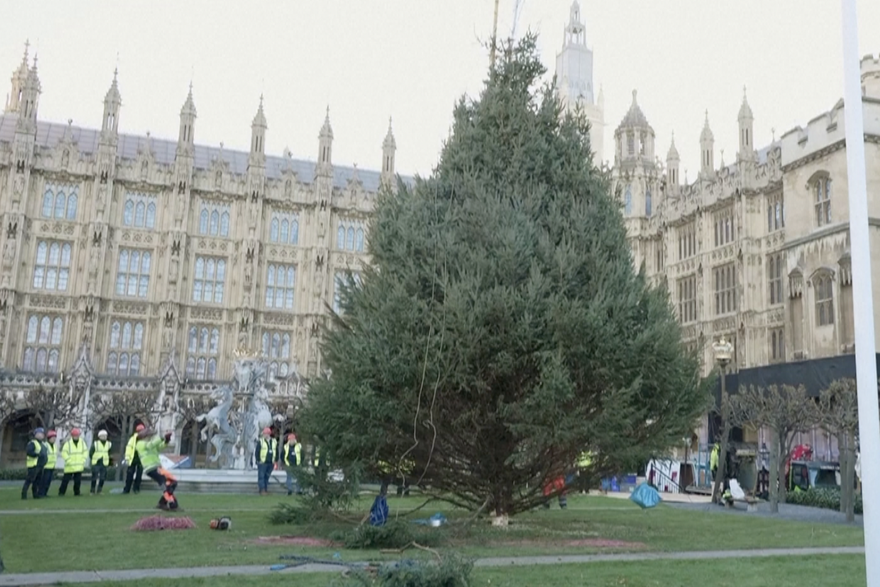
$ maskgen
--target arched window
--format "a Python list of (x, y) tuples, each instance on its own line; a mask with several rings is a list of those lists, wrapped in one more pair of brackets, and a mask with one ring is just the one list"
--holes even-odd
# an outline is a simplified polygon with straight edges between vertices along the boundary
[(268, 333), (263, 333), (262, 338), (262, 353), (264, 357), (269, 357), (269, 342), (270, 338)]
[(294, 219), (291, 223), (290, 232), (290, 238), (289, 242), (294, 245), (298, 243), (298, 221)]
[(130, 322), (126, 322), (122, 329), (122, 348), (130, 349), (132, 345), (132, 334), (133, 336), (132, 326)]
[(42, 206), (42, 216), (46, 218), (51, 218), (53, 213), (54, 205), (54, 195), (51, 190), (47, 189), (43, 195)]
[(206, 360), (204, 357), (200, 357), (197, 361), (197, 367), (196, 371), (197, 371), (196, 375), (198, 379), (206, 379)]
[(347, 250), (354, 250), (354, 236), (355, 232), (353, 227), (349, 227), (347, 233), (347, 239), (346, 246)]
[(355, 250), (361, 253), (364, 249), (364, 231), (362, 228), (358, 228), (356, 232), (355, 245)]
[(68, 199), (67, 206), (67, 220), (75, 220), (77, 212), (78, 198), (76, 194), (71, 194)]
[(42, 372), (46, 371), (47, 367), (48, 353), (46, 349), (40, 347), (36, 354), (36, 372)]
[(646, 216), (652, 216), (652, 194), (649, 188), (646, 192), (646, 197), (645, 204), (646, 208), (645, 210)]
[(51, 342), (54, 345), (60, 345), (62, 341), (63, 331), (63, 320), (59, 316), (54, 319)]
[(209, 352), (212, 354), (219, 354), (219, 330), (215, 328), (212, 330), (210, 343), (210, 347)]
[(136, 350), (140, 350), (143, 346), (143, 342), (144, 328), (142, 324), (138, 323), (134, 329), (134, 335), (133, 348)]
[(211, 213), (210, 220), (210, 234), (216, 236), (219, 232), (219, 213), (215, 210)]
[(225, 237), (229, 235), (229, 225), (230, 217), (228, 212), (224, 212), (221, 216), (220, 225), (220, 235)]
[(120, 348), (121, 332), (121, 326), (118, 321), (113, 323), (111, 329), (110, 348)]
[(273, 362), (269, 365), (268, 372), (268, 378), (273, 379), (277, 376), (278, 366), (277, 362)]
[(206, 209), (202, 209), (200, 215), (199, 234), (207, 234), (209, 229), (209, 214)]
[(135, 377), (139, 376), (139, 372), (140, 362), (139, 354), (133, 353), (130, 358), (129, 372), (129, 376)]
[(282, 339), (282, 345), (281, 356), (284, 358), (290, 358), (290, 334), (285, 334)]
[(193, 353), (197, 352), (198, 340), (198, 332), (196, 327), (191, 327), (189, 331), (188, 342), (188, 352)]
[(627, 186), (625, 192), (624, 202), (625, 206), (625, 214), (629, 217), (632, 213), (632, 197), (631, 186)]
[(270, 242), (277, 242), (279, 238), (279, 221), (277, 218), (273, 218), (270, 225)]
[(63, 192), (59, 192), (56, 196), (55, 203), (54, 217), (57, 219), (63, 219), (65, 216), (66, 204), (66, 200), (65, 196)]
[(107, 365), (107, 373), (111, 375), (116, 375), (117, 373), (118, 358), (116, 353), (111, 352), (108, 356)]
[(48, 317), (43, 317), (40, 324), (39, 343), (42, 344), (48, 344), (51, 337), (51, 319)]
[(193, 377), (195, 374), (195, 358), (189, 357), (186, 364), (186, 373), (188, 377)]
[(814, 203), (817, 223), (817, 227), (831, 224), (832, 220), (831, 205), (831, 192), (832, 182), (830, 177), (823, 172), (819, 172), (812, 180), (812, 190), (814, 194)]
[(31, 316), (28, 322), (27, 335), (26, 342), (29, 344), (33, 344), (37, 342), (37, 336), (39, 324), (39, 319), (35, 316)]
[(208, 349), (209, 333), (208, 329), (203, 327), (200, 332), (199, 351), (201, 353), (207, 353)]
[(212, 358), (207, 361), (207, 369), (206, 378), (210, 379), (214, 379), (216, 376), (216, 371), (217, 363), (216, 359)]
[(118, 374), (124, 376), (128, 376), (129, 357), (127, 353), (122, 353), (119, 355), (118, 368)]
[(142, 202), (138, 202), (135, 209), (135, 216), (134, 225), (137, 227), (142, 227), (145, 225), (146, 205)]
[(48, 360), (47, 371), (54, 373), (58, 371), (59, 363), (59, 351), (56, 349), (51, 349), (48, 354)]
[(25, 349), (23, 362), (22, 369), (29, 372), (34, 371), (35, 365), (35, 352), (33, 348), (29, 347)]
[(146, 228), (155, 228), (156, 212), (156, 206), (154, 203), (150, 203), (147, 207), (146, 212), (145, 224)]
[(833, 325), (834, 321), (833, 298), (833, 281), (830, 273), (823, 273), (813, 279), (817, 320), (819, 326)]
[(344, 250), (345, 246), (345, 229), (343, 226), (339, 226), (337, 233), (337, 249)]
[(134, 202), (131, 200), (126, 200), (124, 205), (123, 224), (127, 226), (132, 226), (134, 223)]

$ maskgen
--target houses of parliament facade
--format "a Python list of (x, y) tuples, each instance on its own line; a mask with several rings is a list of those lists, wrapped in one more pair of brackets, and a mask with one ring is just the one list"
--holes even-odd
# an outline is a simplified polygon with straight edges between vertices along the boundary
[[(152, 389), (160, 410), (229, 381), (235, 349), (248, 348), (265, 356), (277, 390), (301, 390), (303, 380), (324, 374), (317, 341), (335, 303), (340, 281), (359, 272), (367, 261), (368, 219), (379, 189), (396, 187), (394, 136), (377, 137), (378, 172), (333, 165), (333, 132), (328, 114), (319, 130), (315, 162), (265, 154), (267, 122), (261, 99), (252, 123), (249, 152), (197, 145), (198, 123), (192, 88), (182, 104), (177, 141), (119, 133), (124, 111), (115, 73), (105, 96), (100, 128), (91, 129), (39, 120), (40, 83), (36, 62), (26, 54), (11, 78), (11, 91), (0, 121), (0, 389), (20, 405), (31, 388), (63, 385), (97, 394)], [(683, 179), (674, 140), (661, 161), (656, 136), (633, 91), (632, 105), (614, 132), (613, 154), (603, 150), (604, 108), (601, 89), (595, 97), (591, 59), (578, 4), (574, 2), (555, 68), (562, 104), (585, 111), (593, 127), (594, 151), (621, 201), (635, 263), (657, 284), (665, 284), (683, 327), (685, 342), (701, 353), (706, 373), (713, 368), (712, 343), (723, 337), (734, 344), (733, 372), (852, 355), (854, 348), (843, 101), (763, 147), (754, 144), (753, 112), (745, 96), (737, 117), (739, 145), (733, 162), (718, 161), (708, 114), (700, 137), (701, 165), (696, 180)], [(862, 62), (863, 100), (873, 263), (880, 266), (880, 60), (867, 56)], [(15, 453), (22, 432), (5, 428), (0, 456)]]

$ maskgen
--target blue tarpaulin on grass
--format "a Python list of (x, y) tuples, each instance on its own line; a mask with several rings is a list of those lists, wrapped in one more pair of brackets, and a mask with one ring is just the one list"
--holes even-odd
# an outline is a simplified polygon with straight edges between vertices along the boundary
[(663, 500), (657, 490), (646, 482), (642, 482), (632, 493), (630, 499), (644, 509), (653, 508)]

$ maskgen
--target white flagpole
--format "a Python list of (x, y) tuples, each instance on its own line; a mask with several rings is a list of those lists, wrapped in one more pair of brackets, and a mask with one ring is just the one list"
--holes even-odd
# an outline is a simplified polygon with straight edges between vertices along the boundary
[(863, 111), (858, 40), (856, 0), (841, 0), (845, 89), (844, 93), (847, 170), (847, 181), (849, 192), (850, 233), (853, 291), (856, 365), (858, 393), (860, 451), (863, 494), (865, 555), (868, 587), (880, 587), (880, 503), (874, 504), (872, 496), (880, 487), (880, 416), (878, 412), (878, 388), (872, 283), (871, 252), (868, 217)]

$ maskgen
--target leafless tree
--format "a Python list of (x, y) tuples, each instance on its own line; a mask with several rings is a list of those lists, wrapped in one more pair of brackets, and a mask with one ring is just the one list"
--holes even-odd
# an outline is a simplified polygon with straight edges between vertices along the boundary
[(854, 521), (855, 478), (856, 440), (859, 428), (858, 401), (856, 381), (852, 379), (840, 379), (831, 383), (828, 388), (822, 391), (820, 401), (821, 425), (838, 439), (839, 457), (841, 472), (841, 490), (840, 511), (845, 513), (848, 521)]
[(773, 385), (766, 388), (741, 387), (739, 393), (731, 399), (733, 411), (737, 414), (736, 418), (743, 423), (749, 423), (759, 428), (764, 427), (769, 428), (773, 436), (771, 444), (770, 459), (770, 503), (772, 512), (778, 512), (778, 503), (785, 500), (785, 466), (787, 458), (791, 451), (796, 435), (801, 432), (807, 432), (820, 422), (820, 415), (817, 403), (807, 395), (805, 387), (801, 385), (797, 387), (786, 385), (780, 387)]
[(200, 435), (200, 426), (197, 417), (209, 411), (213, 406), (209, 397), (204, 395), (190, 395), (188, 396), (181, 396), (178, 401), (177, 405), (173, 406), (173, 410), (179, 415), (185, 424), (189, 424), (190, 428), (190, 456), (194, 467), (198, 450), (198, 446), (201, 440)]
[[(121, 441), (116, 449), (118, 456), (117, 462), (121, 463), (124, 459), (125, 449), (128, 440), (134, 432), (136, 420), (149, 421), (155, 414), (157, 395), (153, 392), (141, 392), (129, 391), (104, 394), (95, 393), (91, 397), (91, 412), (93, 416), (93, 423), (111, 422), (119, 429), (122, 435)], [(117, 471), (117, 478), (121, 478), (122, 472), (122, 466)]]
[(48, 429), (57, 426), (66, 426), (72, 424), (78, 414), (83, 398), (83, 391), (74, 387), (65, 385), (62, 383), (47, 389), (41, 386), (28, 392), (25, 402), (26, 408), (34, 413), (35, 424)]
[(721, 391), (721, 396), (714, 408), (713, 413), (719, 417), (721, 422), (718, 441), (720, 447), (718, 468), (715, 475), (713, 487), (712, 498), (713, 502), (717, 502), (720, 498), (721, 484), (727, 473), (727, 453), (729, 449), (730, 439), (730, 434), (733, 427), (738, 424), (737, 418), (738, 414), (734, 409), (734, 405), (731, 401), (729, 394), (725, 391)]

